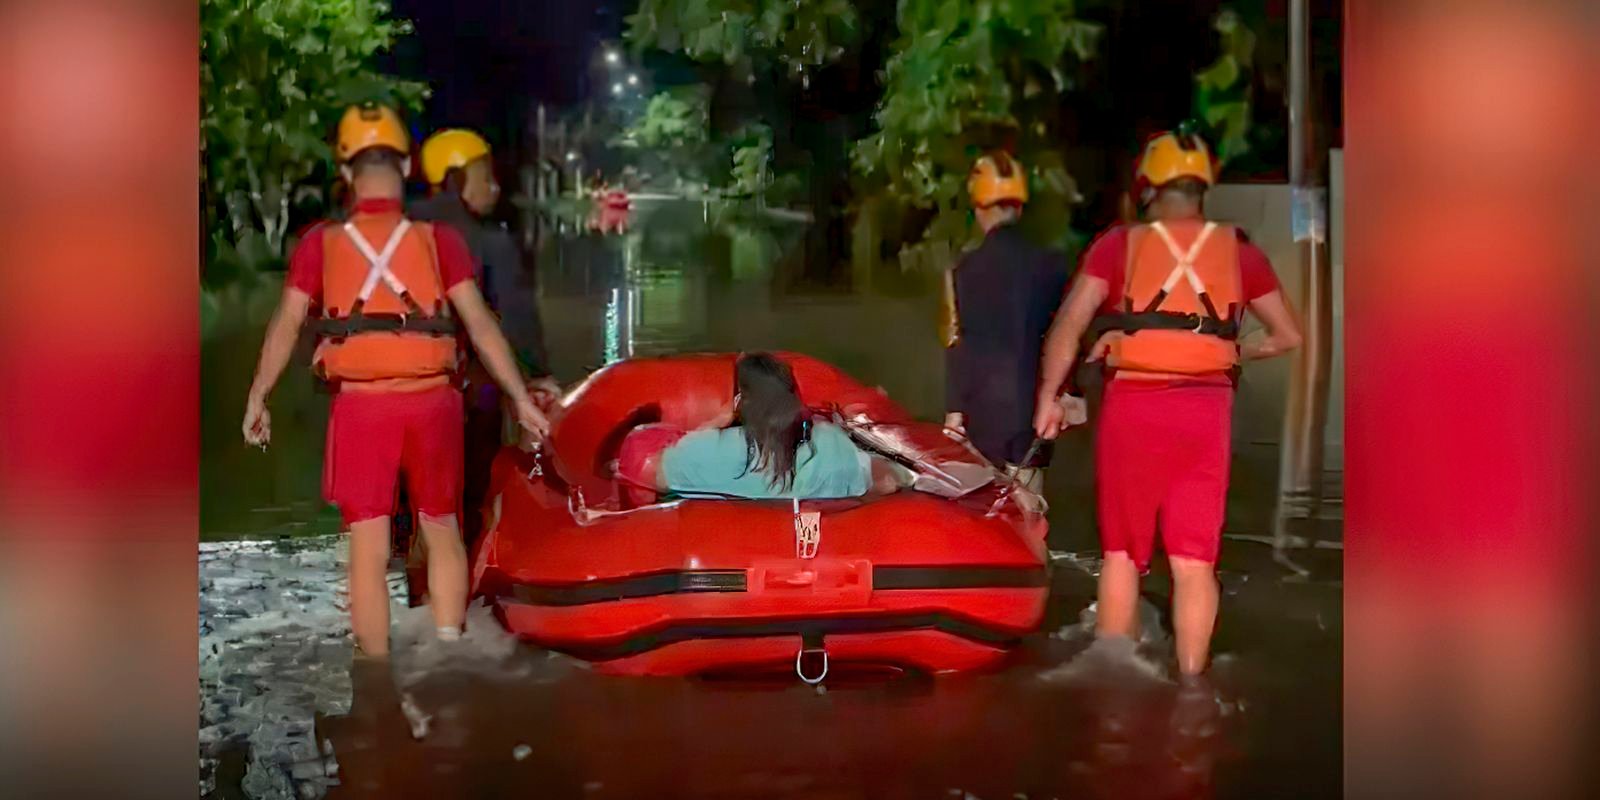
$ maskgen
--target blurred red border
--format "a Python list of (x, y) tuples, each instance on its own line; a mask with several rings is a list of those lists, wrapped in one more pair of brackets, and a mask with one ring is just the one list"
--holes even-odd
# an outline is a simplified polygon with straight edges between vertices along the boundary
[(0, 5), (0, 198), (0, 249), (9, 263), (0, 272), (0, 342), (0, 515), (0, 637), (6, 642), (0, 670), (0, 706), (7, 709), (0, 745), (8, 792), (23, 796), (175, 797), (195, 790), (196, 578), (198, 419), (198, 5), (190, 3), (79, 2), (12, 2)]
[(1593, 375), (1593, 244), (1596, 103), (1593, 16), (1581, 4), (1391, 0), (1350, 0), (1346, 18), (1346, 556), (1347, 796), (1560, 797), (1575, 789), (1590, 704), (1584, 633), (1589, 630)]

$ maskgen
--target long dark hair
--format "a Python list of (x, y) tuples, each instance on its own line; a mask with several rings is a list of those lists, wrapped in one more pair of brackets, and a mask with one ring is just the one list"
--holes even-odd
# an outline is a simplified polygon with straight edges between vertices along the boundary
[(754, 471), (765, 473), (774, 488), (786, 490), (793, 486), (799, 446), (809, 442), (810, 429), (808, 416), (800, 398), (793, 372), (787, 364), (767, 353), (751, 353), (740, 356), (735, 365), (735, 385), (740, 398), (738, 411), (748, 449), (744, 475)]

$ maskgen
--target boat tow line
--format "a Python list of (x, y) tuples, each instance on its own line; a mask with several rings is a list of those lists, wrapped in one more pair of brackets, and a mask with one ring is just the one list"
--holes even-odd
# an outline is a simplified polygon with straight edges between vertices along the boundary
[[(985, 514), (985, 518), (991, 518), (995, 516), (1007, 500), (1011, 499), (1014, 490), (1022, 487), (1022, 482), (1018, 476), (1011, 475), (1007, 484)], [(1046, 440), (1036, 436), (1019, 464), (1024, 465), (1031, 463)]]

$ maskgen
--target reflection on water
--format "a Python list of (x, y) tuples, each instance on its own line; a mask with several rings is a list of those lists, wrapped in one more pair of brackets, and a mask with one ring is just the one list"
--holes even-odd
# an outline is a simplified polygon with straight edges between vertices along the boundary
[[(836, 673), (819, 689), (802, 686), (789, 673), (770, 680), (646, 679), (595, 675), (580, 662), (512, 642), (483, 605), (468, 613), (468, 633), (459, 643), (438, 642), (426, 608), (396, 610), (393, 663), (351, 663), (338, 538), (322, 537), (288, 543), (206, 545), (201, 556), (201, 785), (218, 797), (612, 797), (1200, 798), (1329, 797), (1339, 796), (1339, 590), (1336, 584), (1271, 581), (1270, 553), (1263, 545), (1230, 543), (1224, 556), (1238, 573), (1260, 576), (1254, 581), (1227, 580), (1211, 685), (1187, 690), (1170, 681), (1166, 587), (1154, 580), (1140, 612), (1148, 634), (1139, 644), (1091, 643), (1093, 575), (1082, 559), (1057, 558), (1047, 619), (1000, 671), (937, 679)], [(398, 601), (401, 573), (390, 580)]]
[[(1247, 628), (1256, 620), (1275, 617), (1276, 638), (1225, 638), (1211, 686), (1181, 689), (1154, 667), (1171, 653), (1164, 630), (1134, 649), (1094, 645), (1077, 616), (1093, 592), (1092, 575), (1069, 567), (1055, 575), (1048, 635), (1033, 636), (1002, 671), (945, 678), (834, 675), (818, 690), (789, 679), (758, 681), (617, 678), (597, 674), (529, 647), (495, 671), (438, 668), (421, 674), (403, 644), (396, 649), (396, 670), (360, 669), (355, 675), (351, 712), (319, 719), (318, 736), (331, 744), (339, 775), (330, 797), (390, 796), (398, 787), (436, 797), (707, 798), (1227, 798), (1339, 796), (1337, 633), (1287, 620), (1338, 597), (1305, 585), (1263, 584), (1226, 602), (1225, 611)], [(427, 718), (427, 732), (418, 739), (415, 720)]]
[[(541, 244), (538, 270), (542, 307), (557, 373), (568, 379), (620, 358), (699, 350), (795, 349), (835, 363), (870, 382), (881, 384), (916, 413), (931, 417), (941, 411), (942, 371), (938, 342), (931, 326), (936, 308), (936, 282), (927, 276), (902, 274), (896, 264), (848, 271), (821, 268), (814, 263), (804, 223), (776, 217), (719, 218), (699, 202), (642, 203), (632, 232), (622, 236), (573, 235), (576, 225), (556, 219)], [(746, 211), (720, 211), (726, 217)]]

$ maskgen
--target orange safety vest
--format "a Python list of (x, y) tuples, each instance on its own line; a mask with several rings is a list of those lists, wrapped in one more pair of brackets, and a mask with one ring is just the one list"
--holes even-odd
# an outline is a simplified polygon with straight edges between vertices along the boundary
[(1237, 234), (1232, 226), (1211, 222), (1170, 226), (1158, 222), (1130, 228), (1127, 243), (1127, 258), (1121, 311), (1098, 318), (1095, 331), (1122, 330), (1129, 334), (1112, 343), (1109, 362), (1122, 372), (1187, 375), (1226, 372), (1238, 363), (1237, 337), (1243, 309)]
[(360, 214), (339, 226), (329, 225), (323, 232), (322, 318), (317, 321), (318, 345), (312, 359), (317, 374), (331, 381), (404, 381), (449, 376), (456, 371), (458, 360), (457, 326), (445, 297), (432, 225), (393, 214)]

